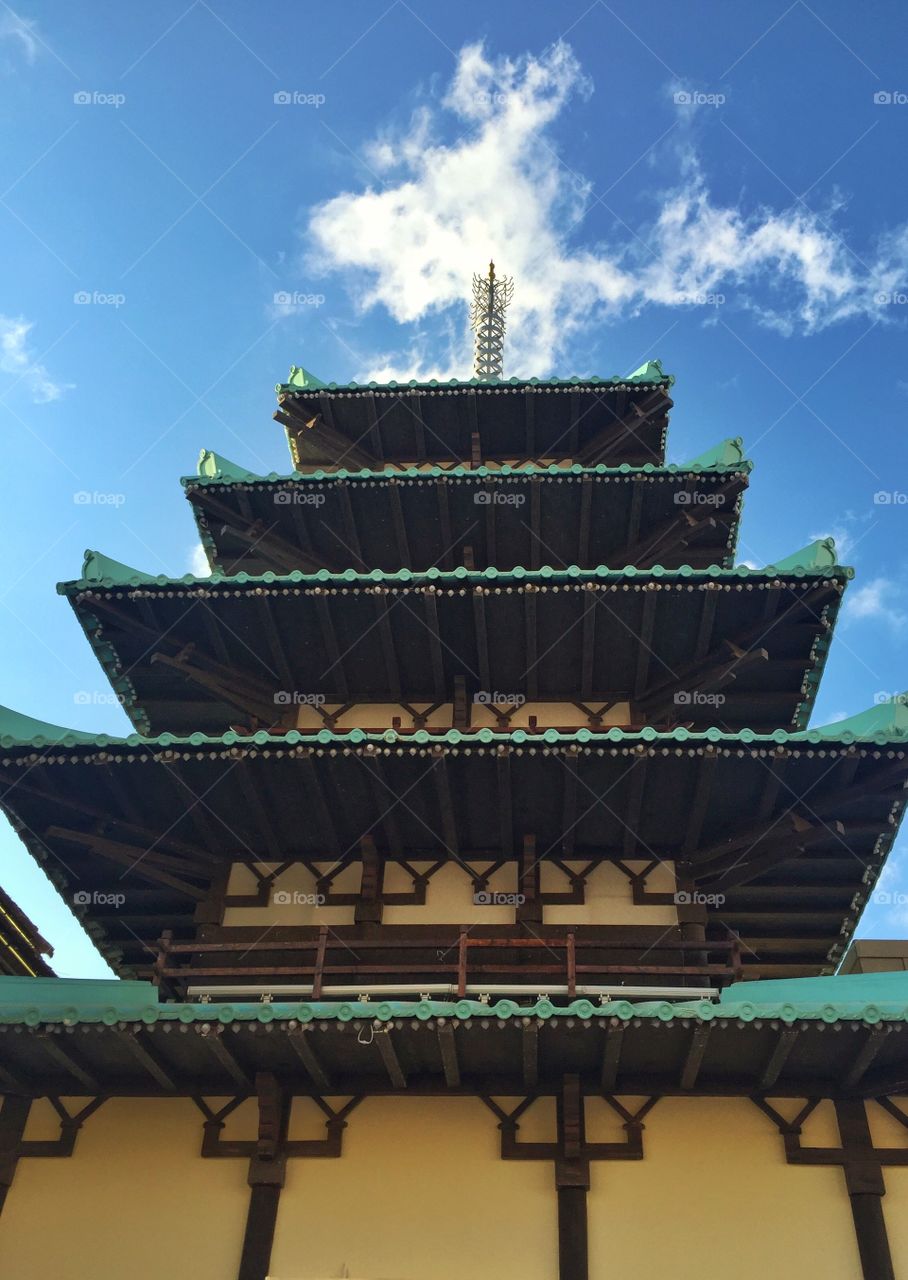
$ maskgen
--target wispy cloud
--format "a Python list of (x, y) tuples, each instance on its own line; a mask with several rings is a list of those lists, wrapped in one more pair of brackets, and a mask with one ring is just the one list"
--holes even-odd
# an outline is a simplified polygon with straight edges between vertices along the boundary
[(10, 317), (0, 314), (0, 371), (12, 375), (27, 387), (35, 403), (42, 404), (57, 400), (74, 385), (61, 383), (52, 378), (44, 364), (35, 358), (28, 346), (27, 339), (33, 325), (21, 317)]
[(26, 61), (30, 65), (34, 63), (39, 50), (39, 42), (35, 36), (36, 24), (33, 20), (25, 19), (7, 7), (0, 17), (0, 40), (12, 42), (18, 46)]
[(842, 617), (847, 621), (870, 620), (882, 621), (896, 628), (904, 627), (908, 619), (901, 605), (904, 593), (899, 584), (884, 577), (878, 577), (859, 587), (853, 588), (846, 594)]
[(197, 577), (208, 577), (211, 573), (211, 569), (206, 555), (204, 549), (201, 544), (194, 544), (190, 549), (187, 561), (187, 572)]
[[(648, 220), (634, 229), (622, 224), (610, 242), (576, 248), (576, 231), (589, 211), (604, 202), (584, 175), (572, 171), (561, 156), (551, 130), (573, 96), (590, 94), (592, 86), (571, 49), (561, 42), (539, 56), (491, 59), (479, 43), (463, 48), (445, 98), (419, 109), (405, 129), (383, 132), (364, 154), (376, 181), (365, 191), (343, 193), (313, 209), (307, 226), (308, 269), (342, 272), (358, 309), (383, 306), (400, 325), (415, 325), (457, 308), (454, 337), (431, 342), (419, 367), (383, 357), (359, 376), (464, 375), (472, 361), (463, 318), (471, 274), (494, 256), (501, 271), (518, 277), (506, 356), (509, 373), (550, 373), (575, 338), (605, 321), (635, 314), (647, 307), (690, 308), (718, 294), (774, 328), (813, 331), (853, 315), (885, 313), (881, 300), (904, 283), (908, 261), (908, 231), (889, 232), (869, 268), (860, 267), (828, 223), (799, 205), (781, 212), (725, 206), (714, 202), (689, 140), (681, 155), (671, 138), (667, 143), (678, 176), (670, 189), (655, 192)], [(406, 338), (408, 360), (420, 355), (423, 338)], [(453, 123), (456, 141), (442, 140)]]

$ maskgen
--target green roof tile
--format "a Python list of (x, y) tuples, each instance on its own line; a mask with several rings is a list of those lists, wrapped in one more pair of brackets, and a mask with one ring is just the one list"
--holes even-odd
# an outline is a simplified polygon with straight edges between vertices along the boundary
[(504, 742), (532, 749), (559, 746), (595, 747), (616, 745), (729, 743), (737, 745), (786, 744), (848, 745), (856, 740), (882, 746), (896, 745), (908, 741), (908, 726), (905, 716), (880, 728), (870, 719), (856, 731), (843, 727), (846, 721), (818, 730), (758, 732), (748, 729), (730, 733), (714, 728), (694, 732), (683, 727), (663, 732), (649, 726), (637, 731), (612, 728), (597, 733), (587, 728), (568, 733), (550, 729), (538, 734), (525, 730), (499, 731), (488, 728), (467, 731), (454, 729), (439, 733), (424, 731), (401, 733), (391, 730), (373, 734), (362, 730), (302, 732), (294, 729), (282, 735), (261, 731), (245, 736), (231, 730), (216, 736), (198, 732), (187, 735), (164, 733), (155, 737), (94, 735), (46, 724), (0, 706), (0, 745), (5, 749), (30, 748), (60, 742), (64, 745), (171, 747), (177, 745), (205, 747), (274, 745), (289, 748), (304, 745), (316, 748), (338, 744), (353, 746), (394, 746), (405, 748), (441, 745), (470, 747), (474, 750)]
[(353, 382), (346, 384), (322, 383), (301, 367), (292, 366), (288, 382), (276, 384), (277, 395), (291, 394), (304, 390), (321, 390), (345, 392), (373, 390), (383, 391), (401, 389), (446, 387), (464, 389), (473, 387), (518, 386), (613, 386), (674, 384), (674, 376), (665, 373), (659, 360), (650, 360), (627, 376), (615, 375), (608, 377), (592, 376), (588, 377), (550, 378), (467, 379), (431, 380), (420, 382), (416, 380), (361, 384)]
[(560, 1007), (544, 997), (526, 1005), (512, 999), (498, 999), (493, 1005), (472, 999), (366, 1002), (342, 1000), (209, 1003), (159, 1002), (157, 989), (149, 983), (124, 980), (74, 980), (54, 978), (0, 977), (0, 1023), (35, 1027), (46, 1024), (192, 1022), (208, 1023), (346, 1021), (354, 1019), (388, 1021), (394, 1018), (513, 1019), (526, 1018), (639, 1019), (748, 1022), (758, 1018), (793, 1022), (908, 1022), (908, 972), (739, 983), (725, 990), (717, 1003), (701, 1000), (674, 1003), (660, 999), (645, 1001), (611, 1000), (600, 1005), (582, 997)]
[(766, 567), (767, 571), (775, 570), (781, 572), (800, 569), (813, 570), (836, 567), (837, 563), (835, 541), (831, 538), (825, 538), (811, 543), (797, 552)]
[(692, 473), (708, 473), (720, 476), (730, 472), (751, 472), (753, 463), (744, 458), (740, 440), (727, 440), (701, 457), (686, 463), (657, 466), (648, 463), (638, 466), (623, 464), (610, 467), (600, 463), (586, 468), (576, 464), (569, 469), (555, 463), (497, 470), (459, 466), (447, 468), (436, 466), (424, 469), (414, 466), (393, 470), (317, 470), (305, 473), (300, 472), (260, 474), (248, 471), (220, 455), (207, 450), (201, 451), (197, 475), (180, 477), (184, 488), (210, 484), (277, 484), (306, 483), (315, 484), (362, 481), (416, 480), (422, 483), (429, 479), (442, 478), (480, 482), (499, 477), (512, 481), (527, 477), (618, 477), (630, 479), (637, 477), (682, 476)]
[(382, 584), (417, 587), (430, 583), (459, 587), (465, 583), (505, 585), (511, 579), (546, 584), (575, 583), (584, 579), (602, 581), (641, 580), (695, 580), (730, 581), (759, 579), (777, 573), (795, 578), (811, 575), (834, 575), (846, 579), (853, 578), (854, 569), (834, 564), (798, 564), (782, 571), (778, 565), (756, 570), (743, 565), (728, 569), (712, 566), (701, 569), (686, 566), (670, 569), (657, 565), (644, 569), (634, 567), (582, 569), (574, 565), (558, 569), (547, 566), (537, 569), (517, 568), (503, 572), (494, 567), (473, 571), (462, 567), (452, 570), (430, 569), (422, 573), (406, 569), (390, 572), (375, 569), (363, 572), (349, 569), (334, 573), (324, 569), (311, 573), (296, 571), (281, 575), (270, 571), (259, 575), (214, 573), (200, 579), (187, 574), (180, 578), (147, 575), (91, 551), (86, 557), (82, 579), (57, 584), (58, 593), (68, 595), (99, 587), (129, 587), (158, 586), (172, 590), (180, 586), (251, 585), (295, 586), (304, 585), (341, 588)]

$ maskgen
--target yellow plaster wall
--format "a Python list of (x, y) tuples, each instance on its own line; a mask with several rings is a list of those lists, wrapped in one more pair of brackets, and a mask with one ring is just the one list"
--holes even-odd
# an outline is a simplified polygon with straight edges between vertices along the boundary
[[(538, 728), (585, 728), (589, 726), (588, 716), (570, 700), (523, 701), (506, 722), (508, 729), (528, 728), (530, 715), (535, 716)], [(414, 718), (399, 704), (359, 703), (338, 717), (336, 724), (337, 732), (343, 732), (356, 728), (379, 733), (392, 727), (392, 718), (398, 717), (403, 731), (416, 729)], [(311, 703), (301, 703), (290, 711), (288, 718), (292, 726), (302, 731), (316, 732), (326, 727), (322, 714)], [(472, 700), (470, 710), (470, 731), (500, 728), (499, 718), (486, 702)], [(454, 726), (454, 703), (444, 703), (428, 714), (426, 725), (430, 730), (447, 730)], [(630, 705), (624, 701), (615, 703), (605, 711), (602, 721), (604, 726), (627, 726), (631, 720)], [(511, 709), (511, 699), (518, 692), (494, 688), (483, 693), (498, 694), (497, 710), (507, 714)], [(335, 703), (322, 703), (321, 712), (336, 713), (343, 704)], [(412, 707), (421, 712), (427, 711), (432, 703), (414, 702)], [(591, 710), (599, 710), (606, 704), (590, 702)]]
[[(514, 924), (515, 902), (475, 903), (472, 883), (467, 873), (453, 863), (435, 873), (428, 883), (425, 906), (385, 906), (382, 922), (387, 925), (466, 924), (489, 925)], [(588, 874), (585, 904), (544, 907), (544, 924), (671, 925), (678, 923), (676, 906), (634, 906), (629, 878), (612, 864), (603, 864)], [(354, 907), (317, 905), (315, 877), (299, 863), (280, 876), (267, 907), (227, 907), (224, 925), (262, 926), (345, 925), (354, 923)], [(386, 865), (384, 889), (388, 893), (411, 893), (413, 879), (397, 863)], [(516, 863), (510, 863), (489, 879), (489, 894), (516, 894)], [(673, 863), (658, 865), (646, 880), (649, 891), (672, 893), (675, 889)], [(249, 868), (242, 864), (233, 865), (228, 888), (230, 894), (253, 894), (256, 882)], [(541, 863), (541, 886), (544, 891), (565, 892), (571, 888), (566, 878), (553, 864)], [(333, 884), (333, 892), (357, 893), (360, 888), (361, 866), (356, 862), (342, 871)], [(428, 870), (430, 862), (412, 861), (416, 870)], [(565, 864), (578, 872), (585, 864), (576, 861)], [(643, 869), (644, 862), (628, 862), (632, 869)], [(317, 864), (327, 872), (333, 864), (326, 861)]]
[(552, 1169), (548, 1163), (504, 1163), (498, 1158), (498, 1133), (494, 1116), (475, 1098), (375, 1098), (364, 1101), (351, 1116), (341, 1160), (292, 1161), (280, 1205), (271, 1269), (273, 1280), (315, 1280), (342, 1275), (379, 1280), (557, 1280), (557, 1210)]
[[(611, 1280), (612, 1276), (664, 1275), (674, 1280), (699, 1280), (726, 1273), (740, 1280), (801, 1280), (807, 1274), (829, 1280), (855, 1280), (862, 1275), (842, 1171), (834, 1168), (787, 1166), (777, 1129), (749, 1101), (736, 1099), (662, 1099), (646, 1119), (643, 1162), (593, 1164), (589, 1209), (590, 1280)], [(588, 1138), (619, 1138), (617, 1117), (588, 1115)], [(838, 1135), (828, 1113), (819, 1117), (807, 1141), (835, 1146)]]
[[(592, 925), (597, 924), (622, 925), (676, 925), (678, 918), (676, 906), (634, 905), (629, 878), (614, 864), (601, 864), (587, 876), (584, 905), (547, 905), (544, 910), (544, 922), (550, 924)], [(674, 894), (676, 887), (673, 863), (665, 862), (659, 865), (647, 876), (647, 891)], [(543, 862), (541, 869), (541, 889), (547, 892), (566, 892), (571, 886), (556, 866)], [(628, 868), (641, 871), (648, 863), (627, 861)], [(578, 861), (564, 864), (578, 872), (585, 863)]]
[[(169, 1276), (198, 1280), (228, 1280), (236, 1275), (248, 1201), (245, 1160), (201, 1160), (201, 1115), (189, 1099), (135, 1100), (109, 1100), (87, 1122), (78, 1136), (74, 1155), (68, 1159), (22, 1158), (0, 1220), (0, 1274), (7, 1280), (159, 1280)], [(48, 1104), (39, 1104), (27, 1136), (57, 1136), (45, 1113)]]
[[(475, 1098), (368, 1098), (351, 1115), (341, 1160), (290, 1160), (279, 1213), (272, 1263), (272, 1280), (320, 1280), (345, 1274), (361, 1280), (557, 1280), (557, 1210), (552, 1167), (548, 1162), (501, 1162), (495, 1118)], [(661, 1099), (646, 1121), (642, 1162), (594, 1162), (589, 1207), (590, 1280), (646, 1274), (698, 1280), (727, 1269), (739, 1280), (801, 1280), (806, 1268), (824, 1280), (853, 1280), (861, 1274), (844, 1180), (838, 1168), (788, 1166), (774, 1125), (745, 1099)], [(130, 1100), (111, 1100), (86, 1122), (72, 1159), (22, 1159), (0, 1223), (0, 1275), (17, 1280), (157, 1280), (165, 1276), (228, 1280), (236, 1275), (248, 1202), (245, 1159), (201, 1160), (201, 1117), (188, 1099)], [(888, 1168), (884, 1207), (897, 1276), (908, 1276), (908, 1169)], [(620, 1120), (601, 1099), (586, 1103), (589, 1141), (621, 1141)], [(542, 1098), (521, 1119), (523, 1141), (550, 1141), (554, 1135), (554, 1103)], [(804, 1142), (835, 1147), (838, 1138), (832, 1106), (824, 1103), (805, 1126)], [(295, 1101), (289, 1136), (323, 1137), (323, 1118), (313, 1102)], [(905, 1130), (872, 1103), (868, 1108), (875, 1143), (905, 1148)], [(26, 1137), (56, 1137), (57, 1127), (47, 1102), (35, 1104)], [(247, 1103), (229, 1118), (224, 1137), (254, 1137), (253, 1103)], [(796, 1104), (777, 1104), (786, 1116)], [(518, 1100), (497, 1099), (508, 1110)]]

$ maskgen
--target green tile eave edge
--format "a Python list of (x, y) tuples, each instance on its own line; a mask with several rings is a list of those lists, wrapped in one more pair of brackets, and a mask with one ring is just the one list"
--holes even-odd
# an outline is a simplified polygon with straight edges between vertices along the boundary
[(869, 1025), (908, 1022), (908, 1002), (870, 1002), (760, 1003), (743, 1000), (732, 1003), (713, 1003), (704, 999), (686, 1002), (610, 1000), (602, 1005), (581, 997), (561, 1007), (544, 998), (527, 1005), (503, 998), (492, 1004), (475, 1000), (363, 1001), (304, 1001), (159, 1004), (155, 1002), (93, 1003), (0, 1001), (0, 1024), (38, 1027), (49, 1024), (149, 1024), (163, 1022), (191, 1024), (347, 1022), (357, 1020), (384, 1022), (403, 1018), (420, 1021), (443, 1018), (457, 1022), (473, 1019), (573, 1018), (591, 1022), (607, 1018), (625, 1021), (639, 1019), (668, 1023), (679, 1020), (716, 1021), (743, 1024), (759, 1020), (777, 1020), (785, 1024), (859, 1022)]
[[(604, 387), (675, 385), (675, 376), (664, 372), (659, 360), (651, 360), (629, 375), (600, 376), (560, 378), (510, 378), (430, 380), (422, 382), (416, 380), (341, 384), (322, 382), (300, 367), (291, 367), (291, 381), (276, 384), (275, 390), (278, 396), (324, 391), (330, 393), (344, 393), (378, 391), (403, 391), (416, 389), (435, 390), (459, 390), (531, 387), (552, 388), (587, 386)], [(304, 375), (300, 381), (292, 381), (296, 375)]]
[(461, 567), (453, 570), (431, 569), (421, 572), (404, 569), (394, 572), (375, 570), (360, 572), (350, 569), (334, 573), (324, 569), (309, 574), (300, 570), (281, 575), (270, 571), (257, 575), (242, 572), (235, 574), (214, 573), (204, 578), (188, 574), (176, 578), (164, 575), (149, 575), (93, 552), (87, 553), (99, 575), (56, 584), (58, 593), (66, 596), (101, 589), (157, 587), (173, 590), (182, 586), (203, 588), (219, 585), (331, 586), (388, 584), (419, 586), (425, 584), (508, 584), (519, 582), (570, 584), (582, 581), (643, 580), (662, 580), (751, 581), (782, 578), (792, 580), (835, 577), (847, 582), (855, 576), (852, 567), (836, 564), (821, 565), (807, 564), (779, 569), (775, 564), (756, 569), (745, 566), (696, 568), (686, 565), (671, 569), (658, 565), (643, 569), (632, 566), (621, 568), (598, 567), (587, 569), (574, 565), (561, 569), (545, 566), (535, 570), (526, 568), (469, 570)]
[[(804, 731), (775, 730), (764, 734), (745, 728), (733, 733), (713, 728), (696, 731), (680, 728), (661, 732), (651, 727), (630, 731), (614, 727), (598, 733), (584, 728), (568, 734), (551, 728), (535, 734), (522, 729), (500, 732), (489, 728), (467, 731), (454, 729), (435, 734), (424, 730), (402, 734), (390, 729), (376, 734), (353, 728), (342, 733), (323, 729), (308, 734), (295, 729), (279, 735), (262, 730), (244, 736), (231, 730), (217, 736), (198, 732), (187, 735), (164, 733), (149, 738), (135, 733), (126, 737), (107, 734), (90, 734), (40, 722), (0, 706), (0, 747), (10, 750), (38, 748), (92, 746), (103, 750), (112, 747), (167, 749), (171, 747), (282, 747), (286, 749), (332, 747), (461, 747), (475, 750), (503, 745), (528, 749), (548, 749), (559, 746), (578, 747), (636, 746), (732, 744), (736, 746), (789, 745), (849, 746), (859, 744), (892, 748), (908, 742), (908, 706), (900, 703), (892, 708), (889, 728), (852, 732), (845, 721)], [(4, 732), (8, 724), (14, 728), (14, 733)], [(31, 726), (36, 732), (24, 736)]]
[(604, 465), (560, 467), (556, 464), (494, 469), (486, 466), (445, 468), (434, 466), (424, 470), (414, 467), (391, 471), (366, 469), (329, 471), (321, 469), (305, 473), (299, 472), (262, 474), (245, 471), (231, 463), (230, 470), (180, 477), (180, 483), (186, 489), (210, 486), (229, 488), (242, 484), (263, 486), (299, 484), (370, 483), (407, 480), (453, 479), (458, 481), (483, 480), (568, 479), (601, 477), (632, 480), (640, 477), (679, 478), (692, 474), (719, 479), (729, 475), (752, 472), (754, 464), (750, 458), (724, 464), (681, 463), (608, 466)]

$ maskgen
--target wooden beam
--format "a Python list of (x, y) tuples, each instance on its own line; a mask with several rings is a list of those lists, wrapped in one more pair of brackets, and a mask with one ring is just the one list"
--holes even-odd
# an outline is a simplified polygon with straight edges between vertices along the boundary
[(13, 1182), (19, 1157), (20, 1148), (32, 1103), (30, 1098), (11, 1094), (4, 1097), (0, 1109), (0, 1214), (3, 1209), (9, 1190)]
[(423, 593), (425, 621), (430, 638), (430, 657), (432, 669), (434, 696), (437, 702), (446, 702), (447, 694), (444, 665), (444, 659), (440, 639), (437, 605), (435, 594), (429, 590)]
[(689, 1090), (695, 1087), (697, 1079), (707, 1047), (712, 1024), (708, 1023), (696, 1026), (693, 1030), (680, 1077), (680, 1087), (685, 1090)]
[(524, 1026), (522, 1034), (522, 1054), (524, 1086), (528, 1092), (533, 1092), (538, 1085), (539, 1073), (539, 1055), (538, 1046), (539, 1030), (537, 1025), (531, 1021), (528, 1025)]
[(244, 1088), (248, 1088), (250, 1081), (248, 1074), (239, 1063), (225, 1042), (225, 1036), (221, 1034), (213, 1034), (205, 1039), (213, 1055), (234, 1082)]
[(407, 1077), (402, 1067), (392, 1039), (392, 1034), (390, 1030), (383, 1030), (375, 1035), (375, 1040), (382, 1060), (392, 1085), (396, 1089), (405, 1089), (407, 1085)]
[(330, 664), (322, 676), (335, 687), (342, 701), (349, 700), (349, 685), (344, 668), (343, 657), (338, 642), (331, 613), (326, 595), (317, 595), (314, 600), (323, 642)]
[(795, 1026), (788, 1026), (783, 1029), (769, 1058), (758, 1080), (758, 1088), (762, 1091), (768, 1091), (775, 1085), (798, 1038), (800, 1029)]
[(461, 1078), (456, 1045), (456, 1039), (453, 1026), (447, 1024), (438, 1028), (437, 1037), (440, 1050), (445, 1081), (449, 1088), (458, 1088), (461, 1083)]
[(412, 568), (412, 561), (398, 482), (392, 477), (386, 481), (386, 490), (389, 502), (397, 550), (397, 557), (400, 567)]
[(603, 1092), (610, 1093), (615, 1089), (618, 1077), (625, 1024), (607, 1027), (600, 1082)]
[(178, 1087), (170, 1068), (164, 1066), (148, 1044), (146, 1035), (123, 1030), (116, 1032), (116, 1039), (126, 1050), (144, 1069), (161, 1088), (168, 1092), (174, 1092)]
[(287, 1034), (287, 1042), (306, 1070), (316, 1087), (326, 1092), (332, 1088), (332, 1081), (326, 1069), (320, 1061), (312, 1047), (312, 1032), (301, 1030)]
[(53, 1034), (47, 1034), (39, 1037), (41, 1043), (47, 1054), (66, 1072), (93, 1093), (100, 1093), (101, 1089), (97, 1080), (93, 1075), (71, 1052), (63, 1048), (58, 1042), (60, 1037)]

